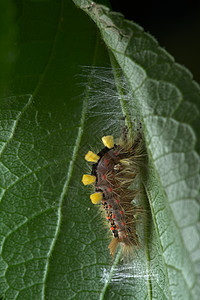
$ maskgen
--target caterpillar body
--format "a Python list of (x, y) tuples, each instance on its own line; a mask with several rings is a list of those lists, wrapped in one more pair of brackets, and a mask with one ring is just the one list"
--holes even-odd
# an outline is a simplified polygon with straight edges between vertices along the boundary
[(89, 196), (93, 204), (101, 204), (102, 208), (105, 212), (105, 216), (108, 221), (113, 238), (109, 246), (111, 255), (114, 256), (116, 249), (119, 244), (123, 246), (124, 252), (131, 252), (134, 246), (139, 246), (138, 237), (136, 231), (136, 221), (138, 213), (141, 209), (132, 203), (138, 193), (138, 189), (130, 189), (130, 185), (134, 182), (139, 170), (139, 161), (141, 157), (141, 134), (139, 131), (134, 141), (129, 135), (126, 128), (124, 131), (118, 144), (115, 144), (113, 136), (106, 136), (102, 137), (102, 141), (105, 147), (97, 154), (90, 151), (86, 154), (85, 159), (88, 161), (93, 163), (91, 174), (89, 175), (84, 174), (82, 179), (83, 185), (93, 184), (95, 192)]

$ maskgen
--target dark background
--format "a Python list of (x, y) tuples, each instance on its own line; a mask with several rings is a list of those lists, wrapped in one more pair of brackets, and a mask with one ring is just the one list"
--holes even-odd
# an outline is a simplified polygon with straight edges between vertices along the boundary
[(142, 26), (146, 31), (150, 33), (158, 40), (159, 44), (167, 50), (175, 59), (179, 63), (187, 67), (194, 75), (194, 79), (200, 83), (200, 2), (185, 0), (169, 0), (141, 1), (123, 0), (119, 1), (115, 0), (110, 0), (112, 8), (115, 11), (121, 12), (127, 19), (132, 20)]

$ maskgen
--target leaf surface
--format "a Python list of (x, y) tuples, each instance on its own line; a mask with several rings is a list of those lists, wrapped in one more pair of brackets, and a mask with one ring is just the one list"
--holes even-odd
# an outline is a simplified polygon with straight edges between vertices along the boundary
[[(15, 1), (16, 7), (16, 16), (19, 35), (17, 39), (18, 55), (16, 59), (13, 74), (4, 86), (4, 92), (0, 102), (1, 142), (0, 192), (1, 196), (0, 208), (1, 232), (1, 263), (0, 296), (4, 296), (8, 299), (70, 299), (79, 292), (73, 288), (73, 283), (81, 276), (83, 267), (89, 263), (81, 260), (81, 254), (87, 243), (91, 243), (88, 233), (91, 229), (87, 221), (93, 214), (88, 212), (87, 199), (81, 189), (79, 192), (83, 162), (83, 153), (80, 146), (87, 105), (87, 98), (81, 96), (87, 85), (81, 86), (77, 76), (81, 65), (93, 65), (98, 55), (100, 61), (104, 61), (106, 57), (104, 46), (98, 46), (99, 42), (95, 27), (85, 14), (70, 1)], [(78, 272), (73, 281), (73, 268)]]
[[(1, 193), (0, 211), (1, 229), (1, 267), (0, 296), (12, 299), (198, 299), (200, 283), (199, 264), (200, 259), (199, 222), (199, 87), (192, 80), (190, 73), (184, 68), (174, 63), (173, 58), (158, 46), (157, 42), (137, 25), (124, 19), (121, 15), (111, 12), (106, 8), (89, 1), (73, 1), (95, 21), (100, 30), (103, 41), (99, 36), (95, 25), (85, 13), (75, 7), (72, 1), (35, 1), (25, 1), (15, 1), (19, 31), (18, 47), (19, 55), (16, 60), (14, 73), (9, 82), (0, 103), (1, 139), (0, 181)], [(82, 186), (81, 179), (83, 172), (88, 172), (83, 158), (89, 148), (95, 151), (101, 150), (100, 137), (107, 132), (119, 135), (122, 114), (128, 104), (127, 115), (134, 119), (135, 115), (142, 121), (148, 160), (142, 178), (151, 212), (147, 221), (148, 225), (141, 249), (135, 250), (135, 260), (128, 264), (118, 264), (117, 258), (112, 268), (107, 246), (110, 238), (98, 209), (89, 202), (89, 191)], [(126, 92), (126, 105), (116, 97), (117, 93), (113, 84), (116, 77), (106, 68), (87, 70), (85, 76), (77, 76), (81, 71), (80, 66), (110, 66), (108, 52), (114, 56), (126, 77), (130, 90)], [(121, 85), (117, 82), (118, 92)]]
[[(192, 81), (192, 77), (188, 70), (174, 62), (173, 58), (163, 49), (159, 47), (158, 43), (140, 27), (132, 22), (125, 20), (122, 15), (110, 11), (107, 7), (86, 1), (75, 1), (96, 23), (106, 44), (118, 62), (128, 81), (133, 94), (132, 107), (139, 111), (143, 126), (148, 157), (148, 169), (143, 176), (146, 193), (149, 200), (156, 237), (149, 240), (147, 264), (148, 268), (147, 272), (152, 272), (158, 276), (155, 281), (150, 273), (148, 297), (163, 299), (199, 299), (199, 271), (197, 267), (200, 256), (199, 219), (199, 136), (199, 99), (200, 93), (198, 84)], [(147, 297), (144, 291), (143, 295), (138, 298), (143, 299)], [(115, 294), (116, 288), (112, 288)]]

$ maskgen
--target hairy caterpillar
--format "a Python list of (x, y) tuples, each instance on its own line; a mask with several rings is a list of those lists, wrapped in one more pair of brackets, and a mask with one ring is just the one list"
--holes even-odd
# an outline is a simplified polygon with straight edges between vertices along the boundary
[(84, 174), (82, 179), (83, 185), (93, 184), (95, 192), (89, 196), (93, 204), (97, 204), (101, 203), (102, 208), (105, 212), (105, 216), (108, 221), (113, 238), (109, 246), (111, 255), (114, 256), (118, 244), (122, 245), (124, 251), (132, 251), (132, 246), (139, 246), (138, 237), (136, 231), (136, 220), (138, 212), (142, 210), (132, 203), (132, 202), (138, 193), (138, 189), (131, 189), (129, 188), (137, 176), (139, 169), (139, 162), (141, 158), (141, 133), (139, 130), (134, 139), (125, 128), (118, 144), (115, 144), (113, 136), (106, 136), (102, 137), (102, 141), (105, 147), (97, 154), (90, 151), (86, 154), (85, 159), (88, 161), (93, 163), (91, 174), (89, 175)]

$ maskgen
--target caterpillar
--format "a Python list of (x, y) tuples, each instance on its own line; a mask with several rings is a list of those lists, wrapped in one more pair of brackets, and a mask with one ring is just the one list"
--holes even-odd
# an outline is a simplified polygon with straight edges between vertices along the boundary
[(133, 139), (126, 128), (123, 132), (118, 144), (114, 144), (114, 139), (112, 135), (102, 137), (102, 142), (105, 147), (97, 154), (89, 150), (85, 157), (86, 161), (94, 163), (92, 165), (91, 174), (83, 174), (82, 181), (84, 185), (93, 184), (95, 192), (89, 196), (93, 204), (100, 204), (110, 227), (110, 229), (113, 235), (113, 238), (108, 247), (110, 250), (110, 254), (114, 257), (115, 252), (119, 244), (123, 246), (123, 251), (128, 252), (132, 251), (133, 246), (139, 246), (139, 242), (136, 230), (137, 215), (142, 209), (132, 203), (138, 193), (138, 188), (130, 189), (130, 186), (134, 181), (139, 171), (139, 162), (141, 159), (141, 142), (142, 138), (141, 133), (138, 129), (137, 136)]

